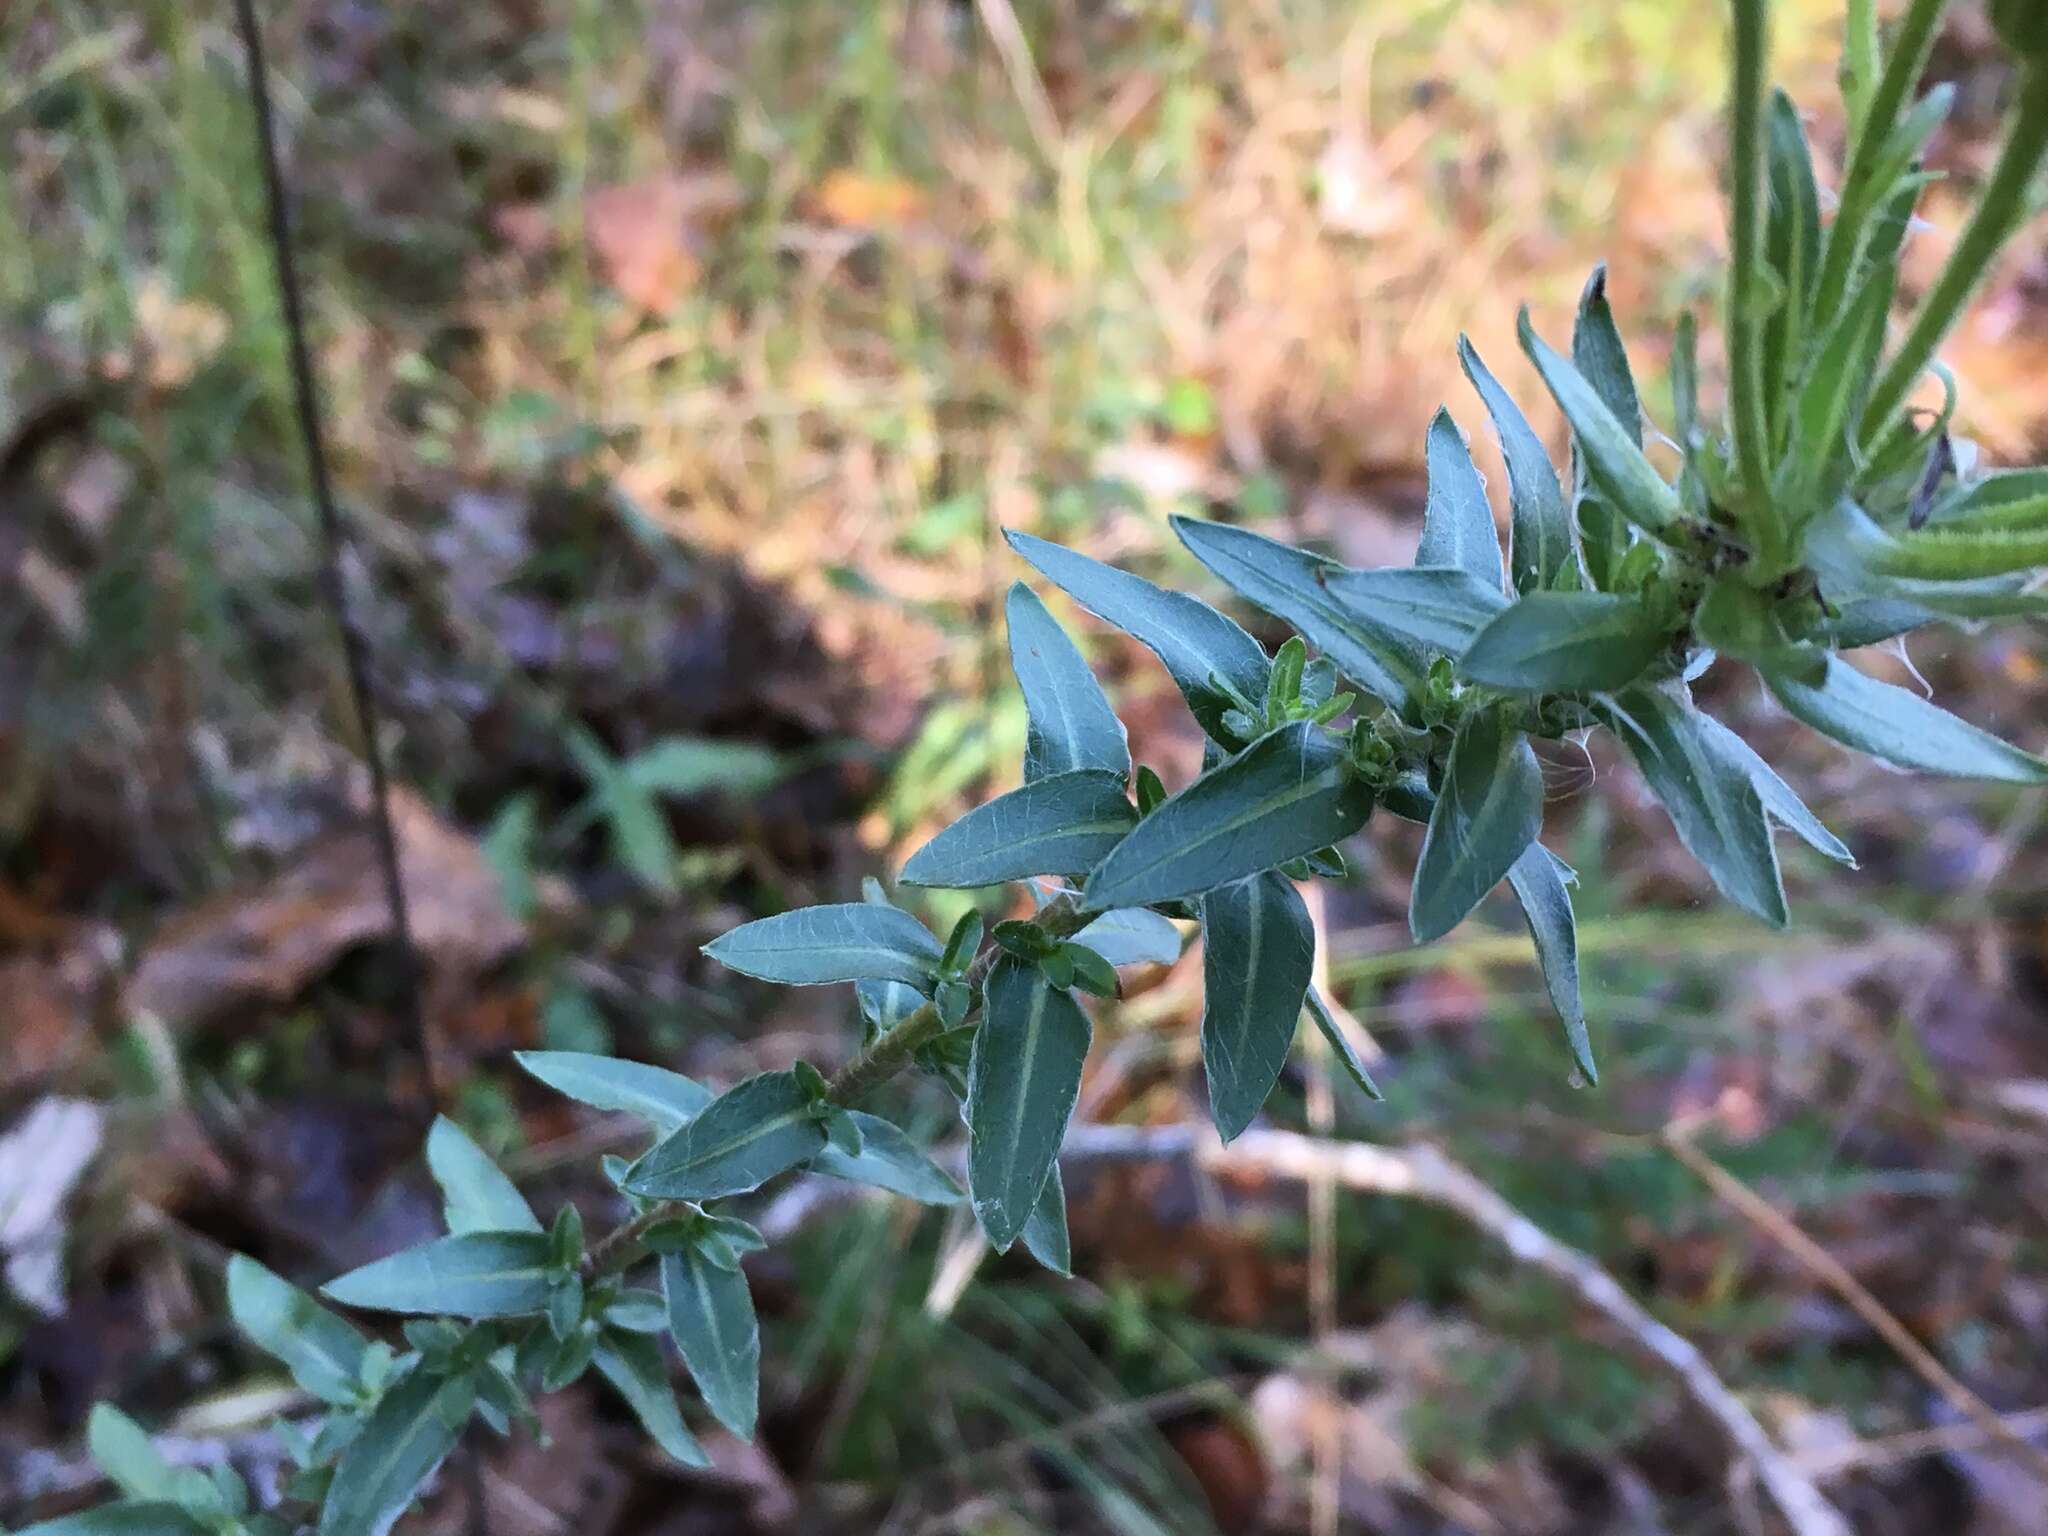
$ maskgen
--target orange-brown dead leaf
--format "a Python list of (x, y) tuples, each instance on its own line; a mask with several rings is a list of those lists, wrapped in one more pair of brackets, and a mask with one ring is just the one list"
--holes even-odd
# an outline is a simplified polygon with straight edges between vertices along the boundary
[[(131, 1014), (151, 1014), (173, 1027), (195, 1024), (246, 1006), (289, 1002), (351, 948), (380, 940), (388, 933), (389, 921), (373, 840), (366, 827), (322, 839), (270, 882), (219, 900), (168, 926), (146, 949), (126, 985), (124, 1002)], [(526, 926), (506, 910), (496, 876), (472, 838), (442, 822), (416, 796), (398, 789), (391, 800), (412, 927), (430, 997), (448, 998), (526, 940)]]
[(899, 177), (871, 176), (844, 168), (830, 172), (814, 190), (810, 200), (814, 214), (827, 222), (840, 226), (867, 229), (897, 227), (916, 218), (924, 211), (924, 196), (918, 187)]

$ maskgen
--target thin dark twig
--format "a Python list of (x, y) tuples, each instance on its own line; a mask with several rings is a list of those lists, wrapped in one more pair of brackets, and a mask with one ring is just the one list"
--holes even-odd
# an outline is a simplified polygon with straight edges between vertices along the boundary
[(363, 742), (373, 801), (372, 824), (390, 920), (390, 936), (401, 969), (400, 1006), (419, 1053), (428, 1094), (433, 1097), (437, 1068), (420, 996), (419, 973), (390, 802), (390, 785), (381, 742), (381, 715), (372, 687), (369, 641), (348, 610), (342, 572), (346, 537), (333, 498), (326, 457), (319, 399), (307, 342), (302, 292), (291, 240), (287, 195), (277, 151), (275, 125), (261, 35), (252, 0), (236, 0), (236, 15), (247, 64), (250, 97), (267, 197), (270, 241), (287, 336), (297, 418), (317, 519), (321, 550), (319, 579), (322, 595), (340, 634), (352, 703)]

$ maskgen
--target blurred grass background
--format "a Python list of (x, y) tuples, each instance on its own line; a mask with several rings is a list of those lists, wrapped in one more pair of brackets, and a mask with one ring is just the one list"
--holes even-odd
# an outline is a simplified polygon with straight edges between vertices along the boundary
[[(1365, 565), (1405, 558), (1419, 518), (1423, 426), (1448, 401), (1504, 485), (1453, 356), (1464, 331), (1563, 446), (1510, 332), (1519, 301), (1555, 336), (1601, 260), (1656, 421), (1675, 316), (1712, 309), (1721, 252), (1722, 5), (1664, 0), (777, 2), (292, 0), (266, 14), (334, 453), (356, 543), (346, 583), (371, 640), (409, 814), (439, 830), (421, 894), (436, 1026), (473, 1127), (554, 1178), (580, 1130), (510, 1080), (512, 1045), (613, 1048), (719, 1078), (853, 1041), (845, 1000), (769, 998), (698, 962), (695, 945), (740, 915), (839, 897), (1015, 770), (1024, 724), (1001, 657), (1006, 524), (1199, 588), (1164, 516), (1209, 506)], [(0, 1440), (59, 1443), (95, 1392), (171, 1417), (246, 1375), (208, 1319), (212, 1248), (253, 1245), (317, 1272), (390, 1237), (412, 1060), (346, 879), (281, 888), (359, 804), (351, 726), (297, 461), (240, 57), (223, 5), (16, 0), (1, 12), (0, 527), (0, 961), (17, 1002), (0, 1085), (10, 1105), (59, 1086), (115, 1105), (114, 1147), (193, 1146), (174, 1174), (103, 1160), (81, 1197), (70, 1322), (0, 1328)], [(1685, 1116), (2000, 1408), (2044, 1400), (2048, 873), (2037, 796), (1894, 776), (1817, 748), (1725, 682), (1720, 700), (1860, 853), (1853, 876), (1790, 854), (1797, 926), (1774, 936), (1719, 908), (1607, 750), (1548, 760), (1559, 849), (1575, 863), (1604, 1090), (1572, 1090), (1518, 932), (1481, 923), (1418, 955), (1398, 927), (1412, 838), (1379, 828), (1326, 915), (1333, 981), (1385, 1051), (1386, 1107), (1338, 1101), (1344, 1134), (1443, 1139), (1549, 1230), (1599, 1256), (1808, 1451), (1922, 1428), (1947, 1410), (1826, 1288), (1719, 1205), (1653, 1138)], [(707, 1516), (655, 1516), (638, 1470), (604, 1526), (553, 1464), (497, 1470), (565, 1529), (1203, 1530), (1306, 1529), (1309, 1420), (1341, 1413), (1345, 1530), (1715, 1531), (1752, 1529), (1672, 1391), (1586, 1336), (1566, 1299), (1436, 1213), (1347, 1197), (1319, 1242), (1297, 1197), (1140, 1169), (1075, 1187), (1076, 1284), (995, 1265), (951, 1308), (932, 1301), (957, 1235), (938, 1218), (870, 1204), (824, 1216), (771, 1256), (768, 1449)], [(1972, 433), (1999, 460), (2039, 454), (2048, 417), (2048, 262), (2034, 230), (1951, 349)], [(1185, 962), (1106, 1010), (1083, 1113), (1169, 1124), (1193, 1105), (1195, 982)], [(1836, 1487), (1867, 1531), (1982, 1530), (2047, 1493), (1986, 1452), (1900, 1453)], [(1992, 142), (2007, 71), (1975, 7), (1957, 6), (1936, 57), (1961, 90), (1912, 258), (1931, 275)], [(1912, 661), (1968, 716), (2040, 745), (2040, 635), (2011, 630), (1918, 643)], [(1828, 166), (1841, 147), (1831, 0), (1781, 0), (1775, 57)], [(1083, 622), (1146, 760), (1185, 778), (1200, 747), (1142, 654)], [(511, 928), (481, 939), (459, 876), (481, 859)], [(236, 1182), (288, 1126), (323, 1142), (261, 1186)], [(1289, 1076), (1272, 1115), (1310, 1124), (1307, 1079)]]

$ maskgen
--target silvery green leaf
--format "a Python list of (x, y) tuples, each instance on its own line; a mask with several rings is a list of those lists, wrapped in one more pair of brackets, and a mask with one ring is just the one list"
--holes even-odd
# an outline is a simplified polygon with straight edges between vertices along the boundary
[(1570, 521), (1561, 486), (1542, 443), (1515, 402), (1499, 384), (1466, 338), (1459, 338), (1460, 363), (1490, 413), (1501, 447), (1509, 476), (1511, 521), (1510, 568), (1515, 588), (1523, 592), (1554, 587), (1572, 559)]
[(1466, 440), (1448, 410), (1440, 407), (1430, 423), (1426, 440), (1427, 489), (1424, 523), (1413, 564), (1419, 567), (1454, 567), (1464, 570), (1482, 584), (1499, 591), (1505, 579), (1502, 553), (1484, 480), (1473, 461)]
[(430, 1170), (444, 1197), (444, 1217), (450, 1232), (541, 1230), (538, 1219), (511, 1181), (474, 1140), (453, 1121), (438, 1115), (429, 1133), (426, 1150)]
[(540, 1387), (543, 1392), (552, 1393), (562, 1391), (579, 1379), (593, 1362), (597, 1338), (596, 1329), (579, 1328), (561, 1337), (540, 1374)]
[(714, 1264), (694, 1248), (661, 1256), (660, 1273), (673, 1336), (708, 1408), (723, 1425), (742, 1439), (752, 1440), (757, 1417), (760, 1350), (758, 1323), (745, 1273)]
[(1572, 428), (1588, 472), (1604, 503), (1650, 534), (1667, 538), (1684, 513), (1677, 492), (1661, 478), (1639, 447), (1639, 423), (1624, 424), (1573, 363), (1541, 339), (1524, 308), (1517, 321), (1520, 341)]
[(361, 1366), (367, 1345), (363, 1336), (344, 1320), (316, 1304), (312, 1297), (247, 1256), (236, 1254), (229, 1261), (226, 1272), (228, 1309), (239, 1330), (254, 1344), (283, 1363), (300, 1387), (322, 1402), (351, 1407), (362, 1395)]
[(1291, 881), (1271, 871), (1207, 892), (1200, 901), (1205, 992), (1201, 1030), (1202, 1055), (1213, 1121), (1223, 1142), (1232, 1140), (1254, 1120), (1278, 1079), (1292, 1045), (1313, 969), (1315, 936), (1309, 913)]
[(1575, 919), (1569, 893), (1570, 874), (1567, 866), (1540, 843), (1533, 843), (1508, 871), (1508, 880), (1524, 912), (1548, 992), (1565, 1029), (1567, 1043), (1577, 1067), (1589, 1083), (1598, 1083), (1582, 1000), (1577, 956)]
[(381, 1311), (463, 1317), (471, 1319), (541, 1314), (546, 1308), (551, 1287), (551, 1251), (548, 1236), (537, 1231), (470, 1232), (438, 1239), (357, 1268), (322, 1287), (322, 1294), (339, 1304)]
[(1075, 935), (1075, 942), (1092, 950), (1116, 967), (1146, 964), (1167, 965), (1177, 962), (1183, 949), (1180, 931), (1168, 917), (1138, 906), (1103, 913)]
[(1850, 851), (1817, 817), (1782, 778), (1741, 737), (1713, 717), (1701, 715), (1705, 730), (1734, 761), (1745, 767), (1767, 813), (1777, 823), (1790, 830), (1823, 856), (1854, 869), (1857, 862)]
[(608, 1328), (599, 1332), (591, 1362), (633, 1410), (639, 1421), (663, 1452), (685, 1467), (702, 1468), (710, 1465), (710, 1458), (684, 1424), (658, 1341), (644, 1334)]
[(1372, 792), (1358, 778), (1343, 748), (1314, 726), (1301, 722), (1280, 728), (1208, 771), (1138, 824), (1090, 876), (1083, 894), (1090, 910), (1139, 906), (1194, 895), (1313, 853), (1358, 831), (1372, 811)]
[(1419, 696), (1422, 680), (1437, 657), (1461, 655), (1478, 631), (1509, 605), (1501, 591), (1456, 568), (1409, 567), (1365, 570), (1336, 570), (1325, 576), (1325, 588), (1353, 625), (1373, 635), (1383, 654), (1394, 656), (1416, 682), (1414, 690)]
[(683, 1126), (714, 1099), (711, 1090), (681, 1074), (647, 1064), (590, 1053), (559, 1051), (516, 1051), (515, 1060), (531, 1075), (568, 1097), (595, 1108), (634, 1115), (648, 1122), (658, 1134), (669, 1135)]
[(458, 1442), (475, 1402), (476, 1388), (470, 1376), (442, 1377), (417, 1366), (384, 1393), (339, 1461), (322, 1507), (318, 1527), (319, 1536), (385, 1536)]
[(1041, 778), (975, 807), (935, 836), (905, 863), (901, 877), (905, 885), (973, 888), (1044, 875), (1074, 876), (1094, 867), (1139, 820), (1125, 792), (1123, 774), (1099, 769), (1082, 769)]
[(1204, 730), (1213, 737), (1221, 730), (1221, 716), (1237, 702), (1211, 681), (1217, 678), (1248, 701), (1264, 698), (1270, 662), (1255, 639), (1227, 617), (1188, 595), (1174, 592), (1055, 544), (1008, 529), (1005, 536), (1017, 552), (1089, 612), (1138, 639), (1160, 658)]
[(900, 981), (927, 991), (944, 949), (941, 944), (919, 921), (897, 908), (867, 903), (846, 903), (801, 908), (739, 926), (706, 945), (703, 952), (734, 970), (765, 980), (790, 984), (821, 984), (844, 981)]
[(1491, 687), (1536, 692), (1608, 692), (1634, 681), (1665, 650), (1670, 631), (1655, 609), (1639, 597), (1593, 591), (1531, 592), (1509, 606), (1479, 631), (1458, 661), (1458, 670), (1469, 679)]
[(1596, 267), (1583, 288), (1574, 325), (1571, 353), (1576, 367), (1622, 427), (1639, 445), (1641, 440), (1641, 414), (1640, 399), (1625, 348), (1606, 293), (1607, 268), (1603, 262)]
[(2048, 762), (1983, 731), (1909, 691), (1874, 679), (1838, 657), (1829, 658), (1824, 682), (1816, 688), (1771, 670), (1764, 675), (1775, 697), (1797, 719), (1852, 748), (1898, 765), (1936, 774), (2028, 784), (2048, 783)]
[(1131, 769), (1127, 733), (1078, 648), (1029, 587), (1019, 581), (1009, 591), (1006, 608), (1012, 666), (1025, 700), (1028, 721), (1024, 776), (1027, 781), (1080, 769), (1101, 769), (1127, 778)]
[(1037, 1200), (1020, 1234), (1027, 1251), (1045, 1268), (1060, 1277), (1070, 1277), (1072, 1272), (1071, 1246), (1063, 1178), (1056, 1158), (1040, 1190)]
[(1785, 925), (1787, 912), (1776, 852), (1763, 802), (1745, 762), (1738, 761), (1687, 698), (1670, 689), (1637, 688), (1617, 696), (1602, 711), (1611, 728), (1627, 744), (1647, 783), (1667, 810), (1681, 841), (1728, 899), (1775, 927)]
[(900, 1128), (878, 1116), (852, 1110), (847, 1113), (859, 1130), (862, 1150), (852, 1157), (829, 1145), (810, 1165), (815, 1172), (888, 1190), (907, 1198), (929, 1204), (954, 1205), (963, 1197), (956, 1183), (926, 1155)]
[(151, 1443), (150, 1437), (134, 1420), (108, 1402), (96, 1403), (88, 1418), (88, 1446), (94, 1463), (129, 1499), (146, 1500), (176, 1498), (177, 1488), (176, 1472)]
[(1049, 986), (1037, 966), (1007, 954), (999, 958), (985, 985), (983, 1016), (973, 1042), (965, 1114), (970, 1132), (969, 1187), (977, 1219), (995, 1250), (1006, 1252), (1030, 1216), (1065, 1133), (1077, 1094), (1091, 1035), (1089, 1020), (1068, 992)]
[(633, 1194), (676, 1200), (701, 1201), (751, 1191), (778, 1174), (814, 1157), (827, 1144), (824, 1132), (814, 1114), (812, 1099), (791, 1071), (763, 1073), (738, 1083), (708, 1106), (683, 1129), (658, 1144), (637, 1162), (625, 1186)]
[(1360, 1090), (1375, 1102), (1385, 1097), (1374, 1081), (1366, 1065), (1319, 993), (1311, 986), (1305, 995), (1305, 1004), (1312, 1020), (1342, 1068)]
[(201, 1536), (207, 1529), (176, 1503), (160, 1500), (118, 1502), (41, 1522), (19, 1532), (17, 1536)]
[(1248, 601), (1292, 625), (1303, 637), (1327, 654), (1347, 678), (1396, 709), (1405, 708), (1419, 690), (1422, 670), (1415, 663), (1412, 648), (1392, 642), (1383, 627), (1358, 619), (1325, 588), (1325, 579), (1345, 570), (1340, 565), (1253, 532), (1218, 523), (1176, 516), (1171, 524), (1185, 546), (1217, 576)]
[(605, 1326), (639, 1334), (658, 1334), (666, 1327), (665, 1304), (658, 1292), (633, 1288), (623, 1291), (605, 1307), (602, 1320)]
[(1543, 784), (1540, 767), (1525, 737), (1508, 726), (1499, 710), (1489, 709), (1468, 715), (1458, 727), (1411, 889), (1410, 928), (1417, 943), (1431, 942), (1453, 929), (1508, 873), (1534, 841), (1541, 825)]

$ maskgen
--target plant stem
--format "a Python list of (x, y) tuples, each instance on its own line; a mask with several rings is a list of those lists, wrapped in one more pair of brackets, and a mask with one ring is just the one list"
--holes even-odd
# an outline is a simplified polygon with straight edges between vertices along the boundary
[[(928, 1001), (881, 1034), (829, 1081), (829, 1096), (837, 1105), (850, 1106), (912, 1062), (916, 1052), (943, 1033), (945, 1028), (936, 1004)], [(658, 1221), (680, 1213), (681, 1202), (660, 1202), (612, 1229), (588, 1249), (580, 1267), (588, 1279), (618, 1273), (641, 1258), (640, 1238)], [(1054, 937), (1066, 938), (1081, 930), (1098, 914), (1083, 910), (1074, 894), (1065, 894), (1044, 905), (1031, 920)], [(967, 984), (978, 989), (1001, 951), (992, 941), (984, 945), (966, 974)]]
[[(1817, 325), (1829, 324), (1846, 294), (1856, 258), (1864, 244), (1865, 226), (1883, 189), (1873, 184), (1876, 172), (1909, 90), (1922, 74), (1947, 0), (1912, 0), (1867, 108), (1855, 122), (1855, 141), (1835, 217), (1830, 227), (1813, 306)], [(1850, 41), (1853, 49), (1859, 27), (1852, 20)]]
[[(851, 1105), (900, 1070), (922, 1048), (943, 1032), (944, 1027), (935, 1003), (927, 1002), (879, 1036), (830, 1080), (831, 1099), (842, 1105)], [(1083, 914), (1073, 896), (1061, 896), (1034, 913), (1032, 921), (1055, 937), (1066, 938), (1084, 927), (1094, 914)], [(978, 988), (1001, 950), (991, 942), (980, 951), (966, 978), (970, 986)]]
[(2048, 152), (2048, 66), (2032, 62), (2022, 65), (2019, 94), (2004, 144), (1971, 218), (1940, 277), (1923, 302), (1904, 341), (1875, 386), (1863, 418), (1863, 439), (1870, 442), (1886, 427), (1988, 273), (1999, 252), (2028, 215), (2032, 180)]
[(1771, 494), (1768, 457), (1769, 433), (1762, 368), (1762, 339), (1757, 297), (1763, 267), (1764, 103), (1768, 34), (1768, 0), (1734, 0), (1730, 173), (1733, 230), (1727, 297), (1729, 320), (1731, 419), (1735, 449), (1747, 496), (1747, 523), (1763, 565), (1773, 565), (1781, 553), (1781, 526)]

